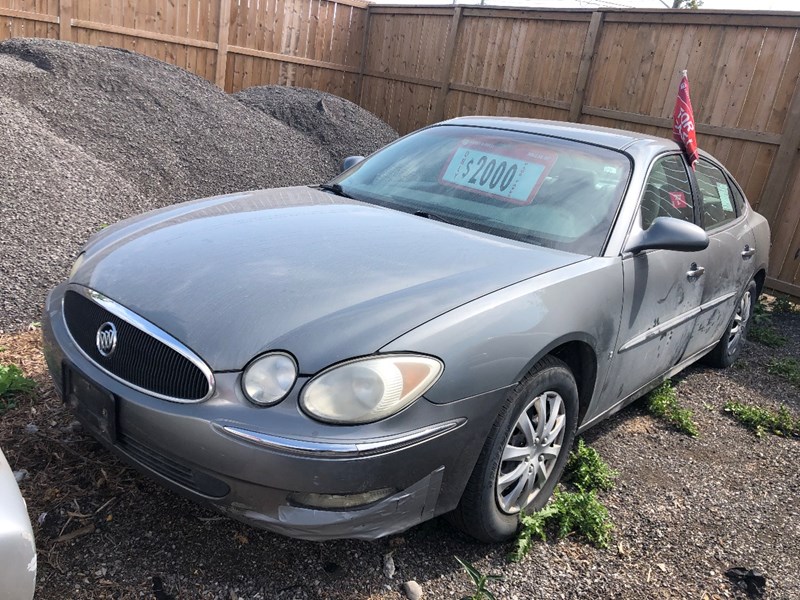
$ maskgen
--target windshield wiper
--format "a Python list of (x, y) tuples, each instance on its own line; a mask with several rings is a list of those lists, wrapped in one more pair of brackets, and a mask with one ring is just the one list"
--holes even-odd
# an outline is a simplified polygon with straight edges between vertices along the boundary
[(424, 211), (420, 210), (417, 210), (412, 213), (416, 216), (438, 221), (442, 222), (447, 224), (454, 225), (454, 223), (448, 219), (438, 214)]
[(328, 191), (338, 196), (350, 199), (356, 199), (349, 194), (344, 191), (341, 185), (337, 183), (331, 184), (326, 184), (328, 183), (317, 186), (322, 190)]

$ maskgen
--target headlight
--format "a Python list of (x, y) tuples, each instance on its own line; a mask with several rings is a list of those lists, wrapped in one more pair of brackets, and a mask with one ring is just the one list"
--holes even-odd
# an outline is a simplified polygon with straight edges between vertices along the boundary
[(327, 422), (341, 424), (359, 424), (380, 420), (398, 412), (416, 400), (432, 386), (441, 374), (444, 365), (438, 360), (430, 357), (409, 355), (389, 355), (380, 357), (361, 359), (330, 368), (314, 378), (306, 386), (300, 399), (301, 407), (313, 418)]
[(294, 359), (287, 354), (277, 352), (264, 355), (251, 362), (245, 369), (242, 380), (242, 389), (249, 400), (258, 405), (269, 405), (277, 403), (289, 393), (297, 377), (297, 369)]
[(76, 259), (73, 264), (70, 271), (69, 276), (70, 281), (75, 275), (83, 263), (85, 258), (85, 253), (81, 252)]

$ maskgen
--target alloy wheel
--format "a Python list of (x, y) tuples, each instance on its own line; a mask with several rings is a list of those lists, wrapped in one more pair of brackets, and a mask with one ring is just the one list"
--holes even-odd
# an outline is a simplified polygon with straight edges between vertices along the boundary
[(497, 473), (495, 485), (497, 503), (502, 512), (509, 514), (518, 513), (530, 504), (543, 487), (554, 468), (562, 449), (566, 421), (565, 404), (560, 395), (554, 391), (547, 391), (532, 399), (521, 413), (505, 444)]
[(733, 321), (730, 328), (727, 347), (729, 355), (736, 351), (736, 349), (742, 338), (747, 326), (751, 312), (752, 298), (749, 289), (742, 297), (739, 302)]

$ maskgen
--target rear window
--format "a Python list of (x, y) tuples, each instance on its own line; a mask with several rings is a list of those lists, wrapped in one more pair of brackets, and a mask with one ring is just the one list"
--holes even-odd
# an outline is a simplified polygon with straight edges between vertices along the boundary
[(336, 179), (346, 193), (360, 200), (411, 212), (421, 211), (455, 224), (512, 239), (594, 256), (601, 252), (628, 179), (630, 164), (626, 156), (618, 152), (581, 143), (524, 133), (460, 126), (440, 126), (421, 131), (401, 139), (363, 162), (354, 170)]

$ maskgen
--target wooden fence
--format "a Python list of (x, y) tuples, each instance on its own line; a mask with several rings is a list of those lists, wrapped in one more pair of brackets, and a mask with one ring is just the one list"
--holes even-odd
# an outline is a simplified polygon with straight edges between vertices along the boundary
[(732, 170), (756, 208), (771, 221), (773, 245), (768, 285), (800, 298), (800, 15), (794, 13), (640, 10), (527, 10), (453, 6), (425, 7), (370, 5), (361, 0), (0, 0), (0, 40), (17, 36), (46, 37), (127, 48), (186, 68), (232, 92), (252, 85), (281, 84), (318, 88), (356, 101), (404, 133), (447, 117), (474, 114), (525, 116), (605, 125), (670, 137), (670, 118), (681, 69), (688, 68), (700, 146), (714, 154)]
[(129, 49), (187, 69), (231, 92), (250, 86), (271, 83), (317, 88), (354, 100), (366, 31), (367, 2), (361, 0), (0, 0), (0, 40), (12, 37), (42, 37)]

